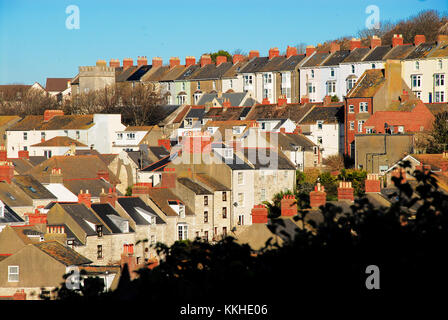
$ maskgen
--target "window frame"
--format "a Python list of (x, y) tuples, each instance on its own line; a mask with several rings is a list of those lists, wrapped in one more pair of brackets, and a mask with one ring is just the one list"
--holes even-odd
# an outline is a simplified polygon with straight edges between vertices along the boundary
[[(8, 265), (8, 282), (19, 282), (20, 280), (20, 266), (16, 265)], [(12, 267), (17, 269), (17, 272), (11, 272)], [(12, 276), (16, 276), (18, 278), (16, 279), (11, 279)]]

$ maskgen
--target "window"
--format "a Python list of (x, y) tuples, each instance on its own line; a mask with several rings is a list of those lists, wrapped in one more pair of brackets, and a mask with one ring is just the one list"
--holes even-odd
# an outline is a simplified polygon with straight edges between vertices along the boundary
[(330, 76), (333, 77), (335, 76), (335, 72), (334, 68), (331, 68), (330, 71)]
[(194, 101), (196, 105), (198, 103), (200, 99), (202, 94), (200, 93), (195, 93), (194, 96)]
[(354, 113), (354, 105), (349, 105), (349, 111), (347, 112), (351, 113)]
[(127, 133), (127, 139), (134, 140), (135, 138), (135, 133)]
[(27, 139), (27, 132), (23, 132), (23, 140), (26, 141)]
[(244, 179), (243, 172), (238, 172), (238, 184), (241, 185), (244, 183)]
[(224, 158), (229, 159), (233, 159), (233, 150), (230, 148), (226, 148), (222, 151), (224, 151)]
[(244, 215), (239, 215), (238, 218), (238, 225), (244, 225)]
[(373, 129), (371, 128), (366, 128), (366, 133), (368, 134), (373, 133)]
[(419, 70), (420, 69), (420, 65), (419, 61), (416, 61), (415, 64), (415, 70)]
[(311, 78), (314, 78), (314, 70), (311, 70)]
[(223, 227), (222, 231), (223, 229), (222, 233), (224, 237), (227, 235), (227, 227)]
[(45, 140), (46, 136), (46, 133), (45, 132), (41, 132), (41, 140)]
[(123, 136), (123, 133), (117, 133), (117, 140), (122, 140)]
[(96, 228), (96, 232), (98, 237), (102, 237), (103, 235), (103, 230), (102, 225), (97, 225)]
[(365, 120), (359, 120), (358, 123), (358, 132), (362, 133), (363, 127), (364, 122), (365, 124)]
[(208, 206), (208, 196), (204, 196), (204, 206)]
[(8, 282), (18, 282), (19, 280), (19, 266), (8, 266)]
[(398, 133), (404, 133), (404, 126), (398, 126)]
[(80, 131), (76, 131), (76, 139), (80, 139)]
[(252, 75), (245, 75), (244, 78), (244, 85), (252, 85)]
[(359, 112), (363, 112), (364, 113), (368, 112), (368, 103), (366, 102), (361, 102), (359, 105)]
[(412, 75), (411, 78), (411, 84), (412, 88), (420, 88), (421, 86), (421, 75)]
[(200, 82), (201, 81), (197, 81), (197, 88), (199, 91), (201, 87)]
[(354, 121), (350, 121), (349, 124), (349, 128), (350, 130), (354, 130)]
[(179, 224), (178, 227), (178, 240), (186, 240), (188, 237), (188, 226), (185, 224)]
[(261, 189), (260, 192), (260, 201), (266, 201), (266, 191), (265, 189)]
[(244, 194), (242, 193), (238, 193), (238, 205), (242, 207), (243, 205), (244, 207)]
[(103, 250), (102, 245), (97, 245), (97, 259), (102, 259), (103, 257)]
[(421, 99), (421, 91), (413, 91), (413, 92), (418, 99)]
[(438, 67), (440, 70), (443, 69), (443, 64), (442, 60), (438, 60)]
[(351, 70), (354, 75), (355, 72), (355, 65), (351, 65)]
[(317, 137), (317, 142), (318, 144), (322, 144), (323, 142), (323, 138), (320, 136)]
[(204, 240), (208, 242), (209, 240), (209, 232), (208, 231), (204, 231)]
[(204, 211), (204, 223), (208, 223), (208, 211)]
[(444, 86), (444, 76), (446, 75), (442, 74), (435, 74), (434, 76), (434, 80), (435, 84), (433, 84), (437, 87), (442, 86)]
[(356, 79), (348, 79), (347, 82), (347, 92), (351, 90), (354, 86), (356, 82)]
[(212, 86), (213, 84), (213, 90), (216, 90), (216, 81), (213, 81)]
[(182, 82), (182, 91), (185, 91), (186, 90), (186, 86), (185, 82)]
[(193, 119), (192, 118), (188, 118), (186, 119), (185, 120), (186, 124), (184, 125), (187, 127), (191, 127), (193, 123)]
[(227, 218), (227, 207), (223, 207), (222, 210), (222, 218), (225, 219)]
[(433, 102), (444, 102), (444, 91), (436, 91), (435, 94), (435, 101)]
[(316, 146), (314, 147), (313, 148), (314, 155), (318, 155), (318, 147)]
[(317, 128), (318, 130), (322, 130), (323, 128), (323, 121), (322, 120), (318, 120), (317, 123)]
[(264, 84), (268, 84), (272, 83), (272, 74), (270, 73), (267, 73), (263, 74), (263, 82)]
[(52, 151), (50, 150), (44, 150), (44, 155), (47, 159), (52, 157)]
[(227, 193), (226, 192), (222, 192), (222, 201), (227, 201)]
[(230, 88), (233, 88), (233, 81), (234, 80), (230, 79), (229, 84)]
[(375, 69), (376, 67), (375, 63), (374, 65), (373, 63), (371, 66), (371, 69)]
[(308, 83), (308, 93), (315, 93), (315, 85), (312, 83)]
[(327, 84), (327, 94), (335, 94), (336, 92), (336, 82), (334, 81), (328, 81)]

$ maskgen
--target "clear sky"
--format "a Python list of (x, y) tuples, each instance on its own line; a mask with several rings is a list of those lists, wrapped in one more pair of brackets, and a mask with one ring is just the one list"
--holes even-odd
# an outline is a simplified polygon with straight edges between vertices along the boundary
[[(148, 0), (144, 1), (130, 0), (125, 1), (107, 0), (0, 0), (0, 84), (19, 83), (31, 84), (36, 81), (45, 86), (46, 77), (75, 77), (79, 65), (94, 65), (96, 60), (131, 57), (135, 62), (138, 56), (147, 56), (149, 61), (155, 56), (161, 56), (167, 63), (170, 56), (178, 56), (184, 63), (185, 56), (192, 55), (198, 57), (203, 53), (222, 49), (232, 52), (237, 48), (244, 51), (259, 50), (261, 55), (266, 55), (270, 47), (279, 47), (283, 52), (287, 45), (295, 45), (299, 43), (316, 44), (343, 36), (356, 35), (357, 31), (364, 28), (370, 14), (365, 12), (368, 5), (375, 5), (379, 10), (380, 19), (394, 21), (405, 18), (427, 9), (436, 9), (445, 13), (448, 8), (448, 0), (344, 0), (340, 1), (324, 0), (210, 0)], [(79, 29), (68, 29), (65, 22), (72, 12), (66, 13), (66, 7), (76, 5), (79, 9)]]

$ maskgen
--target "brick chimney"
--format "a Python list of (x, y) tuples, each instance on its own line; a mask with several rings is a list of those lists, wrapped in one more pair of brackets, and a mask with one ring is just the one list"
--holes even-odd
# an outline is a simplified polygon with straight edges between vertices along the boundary
[(91, 195), (87, 189), (85, 193), (84, 194), (82, 189), (81, 189), (79, 194), (78, 195), (78, 203), (82, 203), (86, 205), (86, 206), (90, 208), (91, 206)]
[(223, 106), (223, 111), (225, 111), (232, 106), (231, 105), (231, 104), (229, 99), (224, 99), (222, 106)]
[(326, 204), (326, 194), (324, 186), (323, 186), (319, 183), (318, 182), (314, 189), (315, 190), (310, 192), (310, 204), (311, 208), (317, 208)]
[(180, 65), (180, 59), (177, 57), (171, 57), (169, 61), (170, 67), (171, 70), (173, 68)]
[(193, 56), (187, 56), (185, 59), (185, 66), (188, 67), (192, 65), (195, 65), (196, 63), (196, 58)]
[(0, 162), (0, 181), (6, 181), (7, 183), (11, 183), (12, 178), (14, 177), (14, 166), (12, 162), (5, 161), (1, 161), (3, 162)]
[(407, 174), (405, 169), (400, 167), (398, 168), (396, 168), (392, 171), (391, 176), (394, 177), (399, 178), (402, 184), (406, 183), (407, 181)]
[(331, 102), (332, 97), (328, 95), (326, 95), (323, 99), (323, 106), (328, 106), (332, 103)]
[(205, 154), (209, 154), (211, 150), (211, 138), (207, 131), (203, 133), (199, 132), (201, 133), (194, 133), (194, 135), (187, 136), (183, 137), (182, 142), (183, 146), (182, 147), (183, 152), (185, 152), (189, 154), (198, 154), (202, 153)]
[(7, 151), (5, 146), (3, 145), (1, 145), (0, 148), (0, 162), (7, 161)]
[(239, 54), (235, 54), (234, 56), (233, 54), (233, 64), (238, 64), (236, 63), (240, 62), (244, 61), (245, 58), (244, 55)]
[(107, 64), (105, 60), (97, 60), (96, 62), (96, 66), (100, 66), (105, 67), (107, 66)]
[(109, 190), (107, 194), (105, 192), (103, 188), (102, 191), (100, 195), (100, 203), (103, 204), (109, 203), (111, 206), (115, 208), (116, 202), (118, 198), (118, 195), (116, 191), (116, 190), (115, 186), (114, 188), (109, 188)]
[(443, 34), (439, 34), (436, 39), (436, 41), (438, 44), (442, 42), (448, 42), (448, 35)]
[(226, 63), (227, 61), (227, 56), (217, 56), (216, 59), (216, 65), (218, 66), (223, 63)]
[(26, 300), (26, 298), (27, 294), (25, 293), (24, 289), (20, 289), (16, 291), (13, 296), (13, 300)]
[(297, 47), (293, 47), (287, 46), (286, 53), (286, 58), (290, 58), (292, 56), (297, 56), (298, 54), (298, 52)]
[(67, 235), (65, 232), (65, 227), (63, 226), (51, 226), (47, 225), (46, 230), (46, 232), (44, 236), (45, 241), (57, 241), (64, 245), (66, 244), (67, 240)]
[(263, 205), (254, 205), (254, 206), (251, 211), (252, 220), (252, 224), (267, 224), (268, 220), (268, 212), (267, 208)]
[(278, 99), (278, 103), (277, 101), (278, 106), (283, 106), (287, 104), (287, 99), (285, 95), (280, 95)]
[(278, 47), (274, 47), (276, 48), (271, 48), (269, 51), (269, 60), (275, 57), (278, 57), (280, 53)]
[(44, 120), (42, 121), (46, 122), (50, 121), (54, 116), (60, 116), (64, 115), (64, 114), (63, 110), (45, 110), (44, 113)]
[(167, 168), (165, 167), (162, 173), (161, 178), (161, 188), (175, 188), (176, 186), (177, 173), (175, 172), (175, 168)]
[(114, 68), (120, 67), (120, 63), (119, 59), (111, 59), (109, 63), (110, 68), (111, 67), (115, 67)]
[(58, 183), (62, 184), (63, 182), (63, 177), (61, 168), (52, 168), (52, 169), (49, 176), (49, 183)]
[(336, 42), (332, 42), (330, 45), (330, 52), (333, 53), (337, 51), (340, 51), (340, 44), (339, 44)]
[(305, 96), (303, 96), (302, 98), (301, 96), (300, 104), (302, 104), (309, 103), (310, 101), (309, 97)]
[(255, 57), (259, 57), (259, 51), (257, 50), (251, 50), (249, 53), (249, 59), (251, 59)]
[(135, 272), (138, 268), (136, 258), (134, 255), (134, 245), (132, 244), (124, 244), (123, 247), (123, 251), (121, 255), (121, 262), (120, 260), (121, 269), (123, 270), (125, 264), (127, 265), (129, 273), (131, 280), (137, 276)]
[(426, 42), (426, 38), (425, 35), (415, 35), (414, 40), (414, 45), (417, 46), (421, 44)]
[(378, 174), (367, 174), (367, 177), (365, 181), (365, 192), (368, 193), (380, 193), (381, 191), (381, 182)]
[(377, 46), (381, 46), (382, 42), (381, 38), (377, 37), (379, 36), (373, 35), (371, 39), (370, 40), (370, 45), (371, 49), (373, 49), (377, 47)]
[(403, 92), (401, 96), (400, 95), (401, 102), (404, 102), (409, 101), (409, 100), (410, 97), (409, 92), (404, 89), (403, 88)]
[(311, 45), (308, 45), (306, 48), (306, 55), (305, 53), (306, 57), (307, 57), (311, 56), (315, 51), (316, 53), (316, 49), (315, 46)]
[(158, 146), (164, 146), (168, 151), (171, 150), (171, 143), (170, 139), (158, 139)]
[(201, 56), (200, 63), (201, 67), (205, 67), (204, 66), (212, 63), (212, 60), (210, 55), (207, 55), (205, 54)]
[(28, 222), (29, 224), (34, 226), (39, 224), (46, 225), (47, 223), (47, 214), (41, 212), (39, 208), (39, 207), (35, 209), (34, 213), (25, 213), (25, 214), (28, 218)]
[(131, 58), (124, 58), (123, 61), (123, 68), (126, 69), (133, 66), (133, 59)]
[(357, 38), (352, 38), (350, 41), (349, 46), (349, 50), (352, 51), (357, 48), (360, 48), (361, 46), (361, 40)]
[(403, 38), (402, 34), (394, 34), (392, 40), (392, 46), (395, 47), (399, 45), (403, 45)]
[(162, 58), (158, 57), (153, 57), (152, 62), (152, 68), (161, 67), (163, 65), (163, 61)]
[(353, 202), (354, 200), (354, 189), (352, 186), (352, 182), (348, 182), (342, 181), (340, 183), (339, 181), (339, 186), (337, 190), (338, 192), (338, 201), (349, 201)]
[(264, 98), (262, 101), (262, 104), (265, 105), (269, 105), (270, 103), (269, 99), (268, 98)]
[(138, 56), (137, 62), (137, 66), (139, 67), (144, 65), (148, 65), (148, 61), (146, 56)]
[(101, 169), (97, 171), (97, 179), (103, 179), (107, 181), (109, 181), (109, 174), (108, 170), (103, 170)]
[(281, 216), (286, 217), (294, 216), (297, 215), (297, 203), (294, 195), (284, 195), (282, 200), (281, 201)]
[(19, 150), (18, 153), (18, 158), (21, 159), (29, 159), (29, 151), (27, 150)]

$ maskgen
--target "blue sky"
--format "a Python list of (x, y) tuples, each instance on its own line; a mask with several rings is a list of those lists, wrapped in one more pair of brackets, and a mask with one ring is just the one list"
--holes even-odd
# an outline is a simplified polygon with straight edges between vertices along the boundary
[[(422, 10), (433, 9), (446, 12), (448, 8), (448, 0), (345, 0), (341, 1), (321, 0), (282, 0), (278, 1), (252, 0), (165, 0), (128, 1), (58, 0), (0, 0), (0, 84), (17, 83), (31, 84), (36, 81), (44, 85), (46, 77), (71, 77), (77, 74), (78, 65), (95, 65), (96, 60), (131, 57), (135, 62), (138, 56), (147, 56), (150, 61), (155, 56), (161, 56), (166, 63), (171, 56), (179, 56), (183, 63), (185, 56), (192, 55), (198, 57), (203, 53), (223, 49), (231, 52), (237, 48), (246, 51), (259, 50), (261, 55), (266, 55), (270, 47), (279, 47), (283, 52), (287, 45), (295, 45), (299, 43), (315, 44), (343, 36), (352, 35), (364, 27), (369, 14), (365, 12), (369, 4), (379, 7), (380, 19), (395, 21), (415, 14)], [(66, 7), (75, 4), (80, 10), (80, 29), (66, 29)]]

